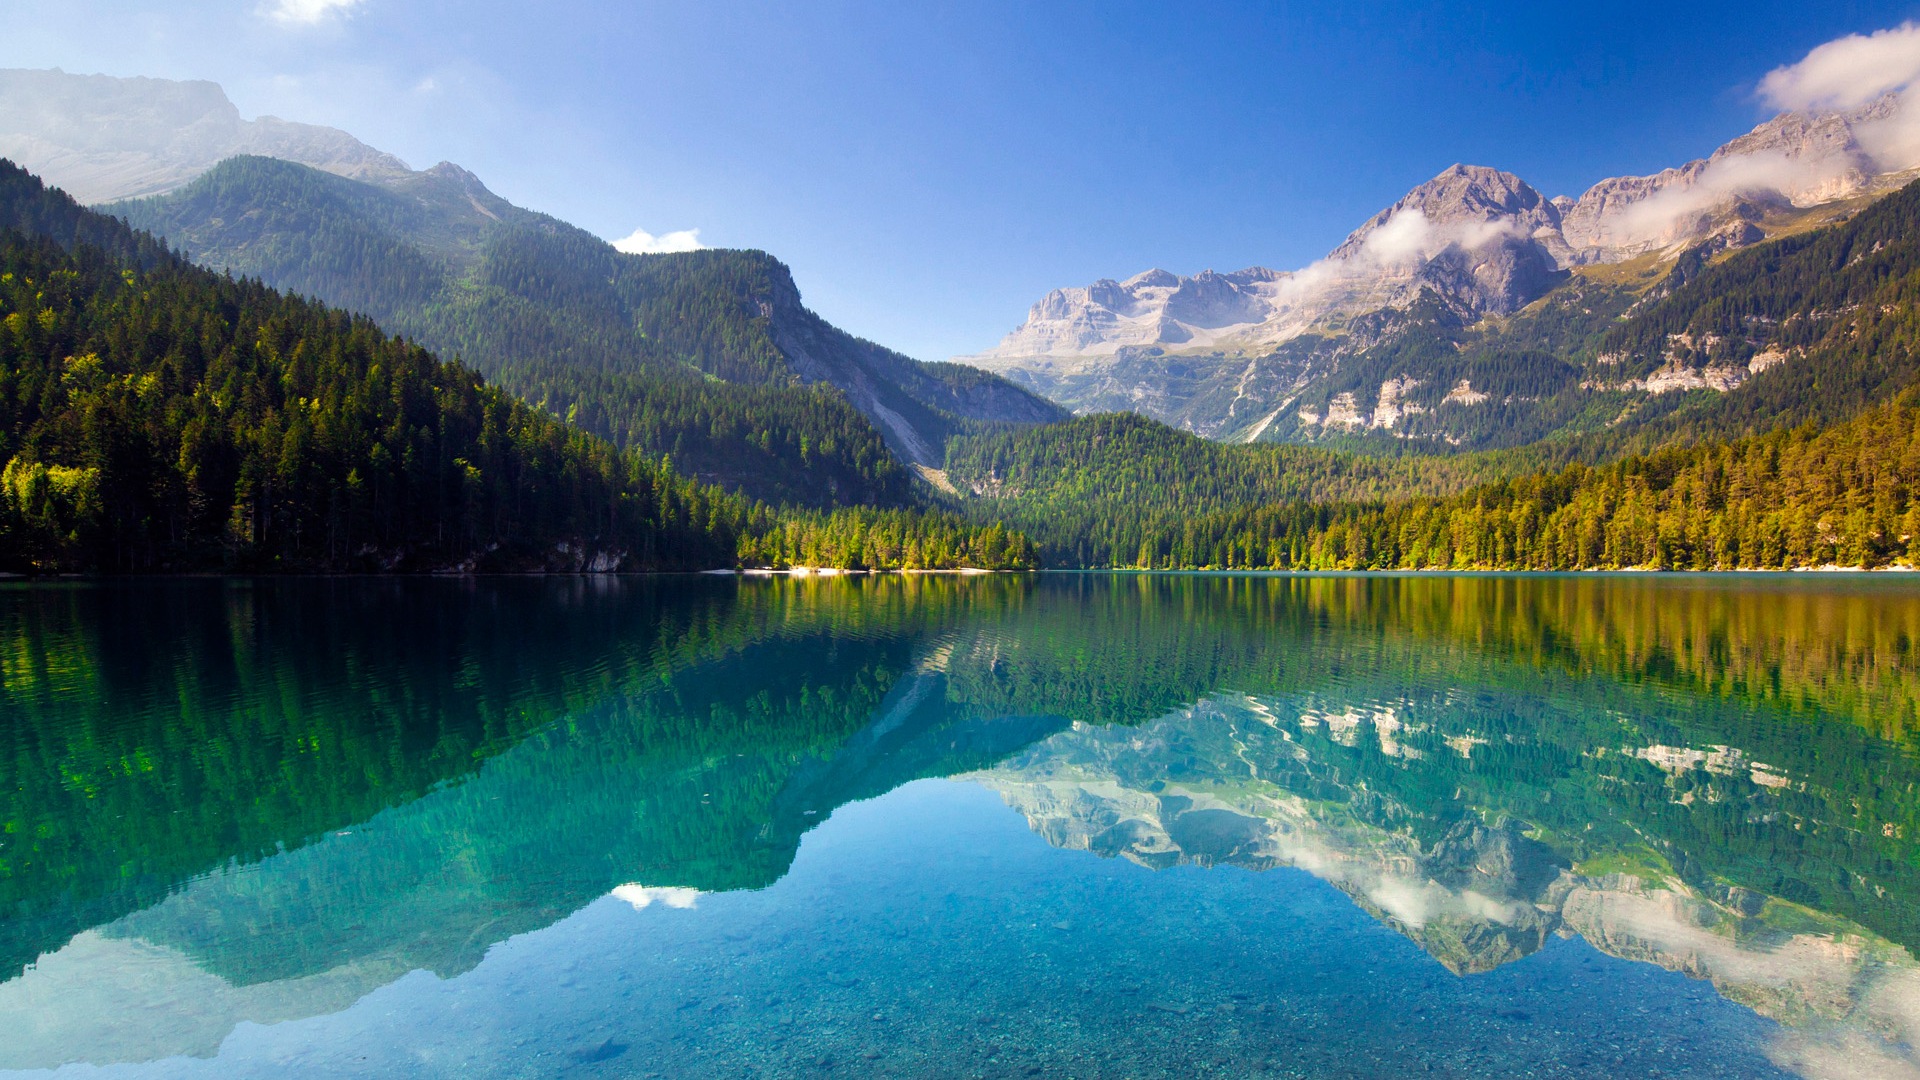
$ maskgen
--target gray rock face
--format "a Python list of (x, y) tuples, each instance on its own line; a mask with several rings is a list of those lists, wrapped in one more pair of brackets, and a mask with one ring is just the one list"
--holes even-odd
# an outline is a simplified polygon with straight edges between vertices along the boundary
[(1328, 256), (1333, 260), (1350, 260), (1363, 256), (1370, 242), (1380, 243), (1382, 231), (1406, 215), (1417, 214), (1433, 226), (1465, 228), (1460, 234), (1467, 247), (1477, 246), (1474, 226), (1484, 230), (1486, 240), (1502, 237), (1524, 238), (1559, 233), (1561, 213), (1558, 207), (1517, 176), (1491, 168), (1456, 164), (1412, 191), (1359, 227)]
[[(1483, 316), (1511, 314), (1547, 293), (1574, 268), (1625, 261), (1655, 252), (1670, 257), (1704, 242), (1716, 252), (1765, 239), (1768, 229), (1811, 207), (1888, 192), (1920, 172), (1920, 140), (1904, 99), (1891, 95), (1846, 113), (1779, 115), (1699, 160), (1652, 175), (1606, 178), (1579, 197), (1548, 198), (1515, 175), (1482, 166), (1454, 165), (1372, 216), (1323, 259), (1294, 273), (1254, 267), (1231, 274), (1202, 273), (1188, 279), (1157, 269), (1123, 281), (1056, 290), (1031, 308), (1027, 320), (992, 349), (965, 360), (1014, 379), (1079, 411), (1127, 406), (1206, 435), (1245, 430), (1244, 415), (1266, 413), (1308, 386), (1282, 384), (1256, 400), (1234, 372), (1307, 333), (1345, 333), (1359, 318), (1384, 309), (1404, 309), (1426, 295), (1469, 323)], [(1178, 356), (1220, 368), (1198, 397), (1168, 393), (1183, 378), (1170, 369)], [(1161, 380), (1143, 355), (1170, 368)], [(1230, 413), (1206, 404), (1207, 399), (1229, 402)]]
[(1563, 211), (1562, 234), (1580, 263), (1610, 262), (1700, 240), (1737, 217), (1756, 221), (1771, 213), (1850, 198), (1893, 186), (1920, 161), (1894, 138), (1901, 102), (1890, 95), (1853, 112), (1818, 115), (1784, 113), (1717, 149), (1711, 156), (1649, 176), (1616, 177), (1599, 182)]
[(211, 82), (73, 75), (61, 71), (0, 70), (0, 154), (90, 204), (164, 192), (179, 187), (226, 158), (249, 153), (294, 161), (350, 178), (378, 181), (408, 174), (405, 163), (334, 128), (288, 122), (271, 116), (245, 121), (218, 85)]

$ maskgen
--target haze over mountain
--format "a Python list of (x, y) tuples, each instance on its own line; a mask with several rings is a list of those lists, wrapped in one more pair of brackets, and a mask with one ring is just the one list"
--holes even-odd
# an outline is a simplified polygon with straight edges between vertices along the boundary
[(226, 158), (249, 153), (297, 162), (342, 176), (370, 180), (398, 179), (411, 172), (405, 163), (334, 128), (291, 122), (268, 116), (245, 121), (217, 83), (67, 74), (61, 71), (0, 69), (0, 156), (22, 164), (85, 204), (160, 193), (179, 187)]

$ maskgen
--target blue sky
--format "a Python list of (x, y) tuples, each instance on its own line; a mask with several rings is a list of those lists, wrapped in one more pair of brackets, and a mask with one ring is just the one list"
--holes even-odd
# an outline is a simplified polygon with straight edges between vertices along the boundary
[(790, 263), (810, 305), (844, 328), (926, 359), (988, 348), (1048, 289), (1159, 266), (1179, 272), (1306, 265), (1407, 189), (1458, 160), (1509, 169), (1549, 194), (1576, 194), (1603, 176), (1654, 171), (1704, 154), (1768, 116), (1755, 84), (1827, 40), (1920, 18), (1920, 3), (1502, 4), (1453, 9), (1413, 4), (998, 3), (662, 3), (598, 0), (562, 5), (486, 0), (250, 0), (150, 3), (115, 0), (12, 0), (0, 65), (215, 80), (244, 112), (336, 125), (421, 167), (448, 159), (471, 168), (501, 195), (609, 237), (696, 229), (705, 245), (763, 247)]

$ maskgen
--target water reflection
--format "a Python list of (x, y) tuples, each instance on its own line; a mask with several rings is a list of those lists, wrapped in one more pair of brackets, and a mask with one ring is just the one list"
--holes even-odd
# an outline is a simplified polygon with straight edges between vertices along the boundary
[[(1782, 1027), (1766, 1040), (1772, 1059), (1811, 1076), (1910, 1071), (1920, 1020), (1914, 734), (1920, 589), (1875, 581), (1538, 578), (1244, 578), (1087, 576), (973, 580), (179, 583), (0, 590), (1, 749), (0, 945), (2, 1068), (211, 1056), (245, 1027), (334, 1014), (416, 970), (457, 981), (504, 941), (564, 924), (610, 894), (628, 910), (705, 915), (722, 895), (771, 887), (790, 871), (803, 837), (842, 807), (927, 777), (964, 776), (994, 791), (1049, 843), (1148, 866), (1306, 870), (1461, 977), (1488, 978), (1575, 936), (1607, 954), (1684, 973)], [(1037, 895), (1080, 872), (1058, 863), (1021, 886)]]

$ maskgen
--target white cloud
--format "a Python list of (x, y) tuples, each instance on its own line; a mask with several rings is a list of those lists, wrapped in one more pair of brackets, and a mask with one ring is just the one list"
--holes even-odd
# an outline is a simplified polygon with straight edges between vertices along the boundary
[(1849, 175), (1853, 163), (1840, 156), (1795, 159), (1777, 151), (1729, 156), (1712, 161), (1688, 183), (1677, 183), (1625, 208), (1610, 225), (1615, 243), (1669, 242), (1677, 238), (1676, 229), (1690, 233), (1694, 226), (1689, 223), (1695, 215), (1712, 211), (1736, 196), (1761, 197), (1775, 194), (1797, 203), (1810, 203), (1839, 194), (1852, 182)]
[(1508, 220), (1467, 220), (1436, 223), (1416, 206), (1399, 210), (1366, 236), (1358, 248), (1347, 255), (1324, 257), (1277, 283), (1274, 296), (1281, 305), (1310, 304), (1326, 298), (1330, 290), (1375, 282), (1382, 273), (1411, 271), (1453, 246), (1473, 252), (1501, 238), (1518, 234), (1518, 223)]
[(696, 889), (681, 887), (649, 887), (634, 883), (619, 885), (611, 891), (611, 895), (627, 903), (636, 910), (642, 910), (657, 902), (668, 908), (686, 910), (695, 908), (700, 892)]
[(272, 0), (260, 10), (270, 19), (288, 25), (314, 25), (333, 17), (347, 14), (365, 0)]
[[(1758, 83), (1758, 96), (1769, 105), (1785, 111), (1817, 115), (1836, 112), (1848, 114), (1852, 136), (1879, 173), (1901, 172), (1920, 164), (1920, 32), (1920, 24), (1908, 23), (1867, 35), (1853, 34), (1817, 46), (1798, 62), (1775, 69)], [(1606, 241), (1617, 244), (1666, 244), (1693, 232), (1701, 214), (1713, 212), (1736, 196), (1781, 197), (1799, 206), (1849, 194), (1857, 183), (1855, 159), (1835, 152), (1819, 138), (1802, 145), (1720, 157), (1618, 211), (1604, 226)], [(1891, 95), (1888, 106), (1874, 104)]]
[(629, 236), (613, 241), (613, 247), (622, 252), (632, 254), (645, 254), (683, 252), (698, 250), (703, 247), (698, 237), (699, 228), (669, 232), (656, 236), (638, 228)]
[(1818, 46), (1799, 62), (1776, 69), (1763, 79), (1759, 88), (1761, 97), (1776, 108), (1791, 110), (1844, 110), (1861, 106), (1889, 92), (1905, 90), (1920, 80), (1920, 25), (1910, 22), (1868, 35), (1853, 34)]
[(1797, 63), (1770, 72), (1759, 85), (1760, 96), (1773, 107), (1800, 112), (1851, 111), (1892, 96), (1891, 108), (1867, 108), (1869, 116), (1854, 123), (1854, 137), (1882, 171), (1903, 171), (1920, 164), (1920, 24), (1909, 22), (1868, 35), (1850, 35), (1818, 46)]

